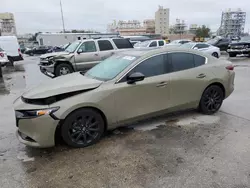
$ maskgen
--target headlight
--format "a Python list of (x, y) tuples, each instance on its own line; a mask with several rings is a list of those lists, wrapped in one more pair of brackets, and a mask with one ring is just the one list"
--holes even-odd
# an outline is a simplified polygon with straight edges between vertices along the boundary
[(50, 115), (57, 111), (59, 108), (60, 107), (55, 107), (53, 108), (44, 109), (36, 110), (19, 110), (15, 111), (16, 117), (19, 119), (23, 119), (34, 118), (39, 117), (45, 115)]

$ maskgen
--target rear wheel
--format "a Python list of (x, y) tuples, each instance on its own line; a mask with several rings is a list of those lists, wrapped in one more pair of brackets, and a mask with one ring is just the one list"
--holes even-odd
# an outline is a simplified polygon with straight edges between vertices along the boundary
[(80, 148), (88, 146), (94, 144), (99, 141), (104, 131), (104, 121), (100, 113), (99, 114), (96, 110), (90, 109), (79, 109), (74, 112), (67, 117), (64, 122), (61, 128), (61, 134), (63, 139), (68, 145), (73, 147)]
[(14, 66), (14, 61), (12, 57), (8, 57), (9, 62), (5, 65), (9, 66)]
[(217, 52), (213, 52), (215, 53), (212, 53), (212, 57), (213, 56), (217, 58), (219, 58), (219, 56)]
[(202, 113), (207, 114), (213, 114), (217, 112), (220, 108), (223, 102), (224, 96), (223, 91), (219, 86), (215, 85), (211, 85), (204, 91), (202, 96), (200, 102), (199, 108)]
[(60, 63), (62, 64), (57, 65), (55, 69), (55, 74), (56, 78), (58, 76), (66, 75), (71, 73), (74, 72), (73, 69), (69, 64), (65, 63)]
[(229, 53), (229, 57), (236, 57), (237, 54), (233, 53)]

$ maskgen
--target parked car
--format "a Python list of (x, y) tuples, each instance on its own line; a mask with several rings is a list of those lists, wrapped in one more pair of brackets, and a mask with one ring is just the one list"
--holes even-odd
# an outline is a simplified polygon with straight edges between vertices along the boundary
[(0, 64), (2, 67), (6, 65), (9, 61), (7, 55), (7, 54), (4, 50), (0, 48)]
[(85, 73), (79, 72), (56, 78), (42, 84), (26, 92), (19, 98), (14, 103), (17, 126), (18, 130), (17, 135), (20, 141), (27, 145), (35, 147), (51, 147), (55, 145), (55, 136), (56, 132), (60, 134), (65, 142), (72, 147), (84, 147), (95, 143), (100, 140), (104, 132), (135, 121), (170, 112), (188, 109), (196, 109), (205, 114), (213, 114), (219, 110), (223, 102), (234, 90), (234, 67), (231, 62), (217, 59), (207, 54), (192, 50), (180, 48), (159, 48), (155, 50), (147, 49), (129, 50), (118, 53), (103, 61)]
[(13, 61), (18, 61), (23, 60), (23, 58), (18, 41), (17, 42), (17, 37), (13, 36), (0, 36), (0, 48), (4, 50), (7, 55), (8, 61), (9, 59), (10, 64), (12, 64), (15, 62)]
[(148, 40), (150, 41), (139, 42), (134, 45), (135, 48), (143, 48), (158, 47), (162, 47), (166, 45), (166, 41), (164, 40)]
[(180, 40), (175, 40), (171, 42), (168, 44), (166, 45), (171, 46), (177, 46), (175, 47), (180, 46), (181, 46), (181, 45), (186, 43), (193, 42), (191, 40), (187, 39), (182, 39)]
[(217, 58), (219, 58), (221, 54), (220, 51), (221, 50), (217, 47), (210, 45), (206, 43), (201, 43), (193, 42), (189, 42), (191, 43), (187, 43), (180, 46), (181, 48), (185, 48), (192, 49), (204, 52), (205, 53), (209, 54)]
[(35, 55), (48, 53), (48, 51), (52, 48), (54, 47), (51, 46), (39, 46), (35, 47), (32, 47), (34, 48), (25, 51), (25, 54), (32, 56)]
[(228, 46), (231, 42), (231, 39), (227, 38), (219, 37), (214, 37), (216, 38), (207, 41), (208, 44), (215, 46), (219, 48), (220, 48), (221, 51), (227, 51), (228, 47)]
[(248, 55), (250, 58), (250, 37), (246, 38), (247, 37), (243, 38), (242, 38), (240, 42), (233, 42), (229, 44), (227, 51), (230, 57), (236, 57), (238, 55)]
[(62, 47), (54, 46), (55, 47), (50, 47), (52, 48), (48, 49), (46, 53), (59, 52), (66, 50)]
[(122, 50), (127, 49), (133, 48), (133, 46), (128, 39), (118, 38), (109, 38), (107, 39), (89, 39), (80, 41), (76, 41), (70, 45), (66, 48), (65, 52), (56, 53), (51, 56), (49, 56), (53, 54), (49, 54), (40, 57), (40, 68), (41, 72), (50, 77), (55, 77), (68, 74), (73, 72), (80, 71), (86, 71), (103, 60), (109, 57), (115, 53)]

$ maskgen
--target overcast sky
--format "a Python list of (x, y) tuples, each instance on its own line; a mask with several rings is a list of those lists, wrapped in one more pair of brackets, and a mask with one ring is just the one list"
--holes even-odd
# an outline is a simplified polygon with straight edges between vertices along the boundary
[[(103, 32), (105, 32), (108, 23), (115, 19), (118, 20), (129, 20), (136, 19), (141, 21), (145, 19), (154, 18), (155, 12), (158, 8), (158, 5), (162, 5), (165, 8), (170, 8), (170, 24), (174, 24), (176, 17), (185, 20), (187, 24), (204, 24), (210, 27), (212, 31), (216, 31), (220, 25), (221, 13), (224, 10), (230, 8), (241, 8), (247, 13), (247, 17), (245, 31), (250, 29), (250, 8), (250, 0), (62, 0), (66, 30), (77, 29), (91, 29)], [(18, 34), (29, 33), (33, 33), (39, 31), (62, 31), (62, 24), (60, 10), (60, 0), (1, 0), (0, 12), (10, 12), (14, 13)]]

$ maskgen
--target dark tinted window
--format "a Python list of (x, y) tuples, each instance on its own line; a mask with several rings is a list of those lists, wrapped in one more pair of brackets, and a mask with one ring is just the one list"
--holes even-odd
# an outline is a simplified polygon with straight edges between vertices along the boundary
[(157, 47), (157, 43), (158, 42), (155, 41), (151, 42), (152, 43), (148, 46), (151, 47)]
[(133, 47), (129, 40), (125, 39), (113, 39), (114, 42), (118, 49), (130, 48), (134, 48)]
[(177, 71), (179, 71), (189, 69), (194, 67), (195, 66), (194, 63), (193, 56), (192, 54), (179, 52), (180, 53), (171, 53), (170, 58), (171, 58), (172, 68), (174, 72)]
[(197, 67), (205, 64), (206, 59), (204, 59), (206, 58), (198, 55), (193, 54), (195, 55), (193, 55), (195, 64), (196, 68)]
[(96, 46), (94, 41), (89, 41), (85, 42), (79, 47), (78, 52), (79, 50), (80, 49), (81, 49), (83, 53), (84, 52), (96, 52)]
[(164, 41), (158, 41), (159, 46), (164, 46)]
[(196, 44), (195, 47), (199, 48), (197, 49), (207, 48), (210, 46), (206, 44), (204, 44), (200, 43), (202, 44)]
[(106, 40), (99, 40), (98, 43), (100, 50), (100, 51), (113, 50), (113, 47), (110, 41)]
[(181, 41), (178, 43), (182, 44), (189, 43), (191, 41)]
[(145, 75), (145, 77), (150, 77), (159, 75), (164, 74), (167, 72), (166, 69), (167, 64), (164, 60), (164, 55), (159, 55), (152, 57), (144, 61), (134, 68), (130, 73), (139, 72)]

